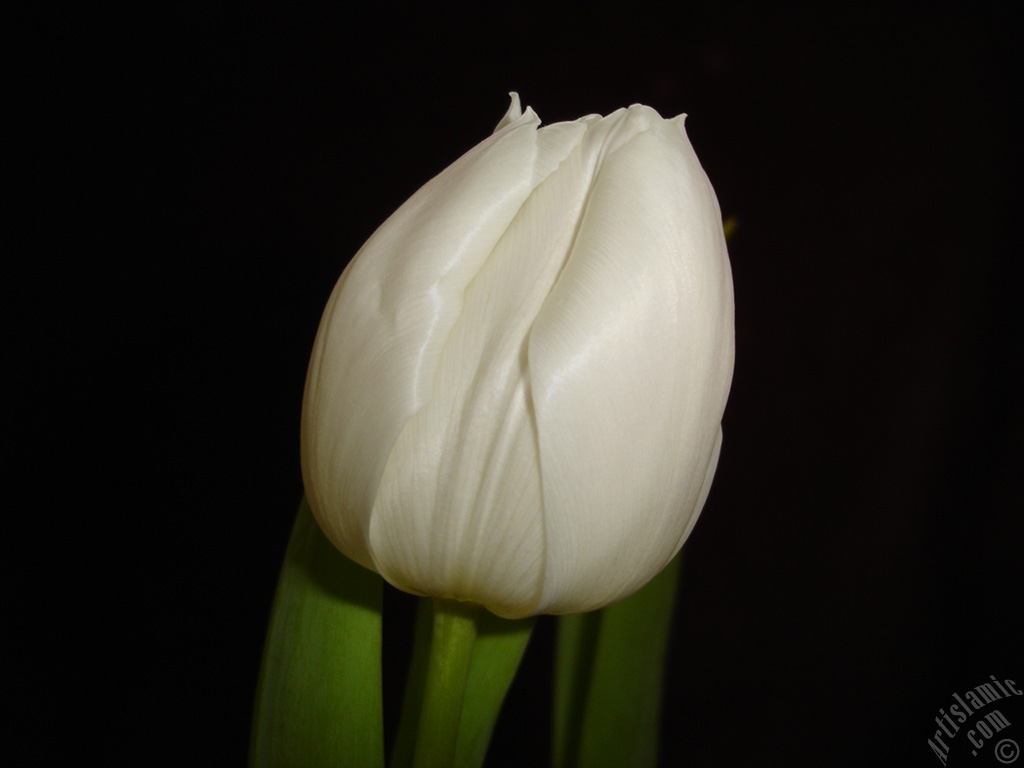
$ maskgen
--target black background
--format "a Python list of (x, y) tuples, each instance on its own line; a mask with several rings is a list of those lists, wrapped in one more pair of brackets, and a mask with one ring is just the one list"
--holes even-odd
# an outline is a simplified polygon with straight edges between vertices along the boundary
[[(10, 306), (24, 302), (14, 350), (34, 353), (15, 369), (33, 426), (19, 451), (33, 495), (15, 551), (14, 605), (28, 641), (22, 667), (33, 673), (20, 720), (43, 757), (68, 749), (113, 765), (243, 765), (265, 622), (299, 494), (298, 425), (305, 366), (323, 305), (348, 258), (402, 200), (492, 130), (514, 89), (548, 123), (644, 102), (668, 117), (686, 111), (688, 134), (738, 234), (730, 247), (737, 303), (737, 365), (715, 488), (689, 544), (669, 662), (662, 749), (664, 766), (938, 764), (925, 743), (951, 696), (996, 676), (1024, 683), (1021, 628), (1019, 129), (1011, 123), (1016, 53), (1010, 26), (986, 8), (936, 3), (773, 12), (760, 3), (634, 4), (570, 6), (396, 5), (303, 15), (291, 8), (248, 7), (44, 14), (25, 20), (13, 122), (29, 130), (12, 155), (24, 170), (24, 261), (37, 268)], [(495, 764), (532, 765), (547, 753), (551, 623), (539, 626), (492, 747)]]

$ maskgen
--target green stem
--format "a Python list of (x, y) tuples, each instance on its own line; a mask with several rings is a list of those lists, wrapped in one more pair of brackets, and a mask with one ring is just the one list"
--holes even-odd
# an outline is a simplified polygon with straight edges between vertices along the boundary
[(450, 768), (454, 765), (459, 728), (467, 677), (477, 633), (477, 623), (480, 606), (435, 598), (432, 637), (414, 759), (414, 768)]

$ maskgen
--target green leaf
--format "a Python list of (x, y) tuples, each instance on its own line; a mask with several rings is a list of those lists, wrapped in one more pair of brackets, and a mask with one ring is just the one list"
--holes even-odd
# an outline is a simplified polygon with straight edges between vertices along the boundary
[(723, 225), (724, 235), (727, 243), (731, 243), (739, 226), (739, 220), (734, 216), (730, 216), (724, 220)]
[(390, 764), (392, 768), (411, 768), (412, 764), (427, 672), (433, 623), (433, 603), (431, 598), (419, 598), (418, 602), (412, 656), (406, 683), (399, 723)]
[(554, 748), (554, 768), (653, 768), (656, 764), (665, 657), (680, 563), (679, 555), (657, 576), (636, 594), (612, 606), (589, 614), (560, 617), (556, 645)]
[(383, 721), (381, 691), (381, 652), (382, 578), (344, 557), (322, 534), (304, 498), (288, 545), (272, 609), (257, 693), (250, 753), (250, 768), (372, 768), (383, 765)]
[(556, 639), (554, 709), (553, 760), (555, 768), (572, 768), (577, 765), (579, 742), (592, 676), (602, 611), (595, 611), (590, 613), (559, 616)]
[(534, 617), (516, 620), (503, 619), (485, 611), (480, 618), (478, 632), (467, 680), (464, 704), (459, 727), (456, 761), (457, 768), (479, 768), (483, 765), (490, 739), (504, 700), (513, 680), (527, 646), (535, 621)]

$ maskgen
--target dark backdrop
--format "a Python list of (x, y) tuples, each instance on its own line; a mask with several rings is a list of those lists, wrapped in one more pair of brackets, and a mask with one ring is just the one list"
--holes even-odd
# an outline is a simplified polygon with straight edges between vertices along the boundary
[[(926, 743), (952, 696), (995, 676), (1024, 683), (1020, 613), (1019, 151), (1012, 123), (1014, 36), (996, 13), (945, 2), (773, 13), (761, 3), (634, 3), (540, 9), (532, 5), (387, 5), (306, 16), (283, 6), (44, 15), (24, 28), (34, 53), (17, 64), (26, 108), (15, 117), (44, 141), (19, 150), (30, 172), (22, 197), (34, 206), (26, 255), (41, 271), (24, 289), (43, 359), (21, 369), (42, 418), (22, 454), (43, 476), (28, 514), (31, 566), (20, 571), (34, 682), (23, 721), (46, 732), (35, 741), (44, 755), (68, 747), (112, 765), (243, 765), (264, 628), (286, 539), (301, 491), (297, 429), (306, 362), (323, 305), (347, 260), (393, 208), (494, 128), (513, 89), (548, 123), (644, 102), (668, 117), (686, 111), (688, 133), (727, 213), (740, 221), (731, 252), (737, 301), (737, 364), (715, 489), (689, 543), (669, 663), (662, 751), (665, 765), (937, 765)], [(530, 765), (547, 750), (551, 622), (541, 622), (494, 742), (495, 764)], [(1024, 707), (1017, 706), (1012, 733), (1024, 744)]]

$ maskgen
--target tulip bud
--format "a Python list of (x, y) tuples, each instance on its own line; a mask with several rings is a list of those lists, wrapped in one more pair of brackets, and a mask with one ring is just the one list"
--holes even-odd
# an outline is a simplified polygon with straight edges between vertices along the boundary
[(309, 504), (325, 534), (343, 553), (407, 592), (479, 603), (503, 617), (576, 613), (601, 608), (638, 590), (664, 567), (687, 539), (708, 494), (721, 446), (720, 424), (731, 382), (734, 354), (732, 281), (717, 199), (684, 132), (684, 114), (667, 121), (646, 105), (547, 126), (512, 93), (512, 104), (494, 133), (417, 191), (371, 236), (342, 274), (325, 308), (308, 371), (302, 415), (301, 458)]

